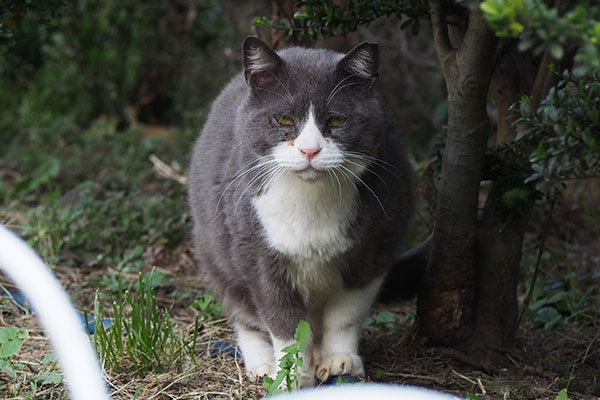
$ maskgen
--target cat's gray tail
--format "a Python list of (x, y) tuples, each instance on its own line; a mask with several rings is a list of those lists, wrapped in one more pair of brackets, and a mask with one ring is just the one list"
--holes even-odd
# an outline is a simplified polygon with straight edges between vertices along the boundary
[(418, 246), (406, 252), (394, 264), (391, 268), (379, 294), (378, 302), (384, 303), (388, 303), (400, 300), (406, 300), (416, 296), (423, 278), (429, 260), (432, 240), (431, 234), (425, 241)]

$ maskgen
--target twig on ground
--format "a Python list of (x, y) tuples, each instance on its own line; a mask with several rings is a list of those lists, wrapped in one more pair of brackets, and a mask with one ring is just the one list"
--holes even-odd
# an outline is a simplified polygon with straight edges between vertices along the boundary
[(153, 163), (153, 168), (159, 176), (169, 179), (175, 180), (176, 181), (183, 185), (187, 185), (187, 177), (179, 173), (173, 168), (161, 160), (155, 155), (151, 154), (148, 159)]

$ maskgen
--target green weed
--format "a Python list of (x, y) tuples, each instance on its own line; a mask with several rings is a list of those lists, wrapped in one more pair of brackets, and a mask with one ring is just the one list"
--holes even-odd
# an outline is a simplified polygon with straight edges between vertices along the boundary
[[(54, 353), (45, 356), (41, 361), (43, 369), (39, 370), (34, 374), (31, 373), (32, 369), (31, 366), (16, 362), (12, 358), (21, 350), (23, 345), (29, 334), (28, 330), (23, 328), (9, 327), (4, 328), (0, 328), (0, 372), (7, 376), (13, 384), (12, 389), (8, 389), (12, 392), (13, 397), (32, 399), (36, 397), (39, 387), (46, 385), (56, 385), (62, 383), (63, 377), (61, 373), (56, 370), (57, 363), (57, 359)], [(0, 393), (6, 389), (0, 385)]]
[(215, 320), (223, 317), (222, 308), (222, 304), (221, 300), (217, 298), (214, 294), (208, 293), (204, 293), (200, 299), (196, 299), (191, 305), (192, 308), (199, 309), (202, 313), (204, 319), (209, 320)]
[[(113, 302), (113, 318), (111, 327), (105, 326), (102, 322), (106, 316), (97, 293), (94, 304), (94, 345), (104, 365), (111, 370), (118, 374), (126, 365), (131, 365), (138, 376), (142, 377), (151, 372), (176, 371), (181, 370), (185, 354), (193, 355), (196, 343), (196, 332), (191, 340), (187, 340), (183, 332), (177, 333), (171, 321), (168, 309), (162, 309), (157, 306), (155, 293), (150, 283), (153, 279), (144, 277), (140, 274), (138, 281), (138, 298), (134, 297), (130, 291), (125, 291), (123, 295), (118, 292), (118, 299)], [(131, 311), (126, 313), (126, 309)]]
[(404, 315), (400, 315), (387, 311), (383, 311), (377, 314), (374, 318), (368, 317), (363, 324), (363, 329), (382, 329), (400, 327), (398, 326), (406, 324), (415, 318), (416, 314), (416, 309), (408, 312)]
[[(589, 285), (589, 289), (583, 291), (577, 282), (574, 268), (568, 262), (566, 276), (556, 274), (548, 276), (542, 274), (535, 280), (533, 288), (528, 288), (531, 300), (525, 311), (525, 316), (532, 321), (543, 325), (546, 330), (562, 324), (568, 324), (593, 319), (597, 312), (591, 295), (594, 290), (594, 285)], [(568, 260), (568, 250), (564, 253), (554, 249), (547, 249), (542, 263), (559, 262), (563, 257)]]
[(283, 349), (284, 354), (279, 361), (279, 371), (274, 379), (265, 375), (263, 379), (263, 385), (268, 391), (270, 395), (280, 394), (286, 391), (290, 391), (298, 389), (301, 374), (300, 370), (304, 361), (300, 354), (305, 351), (307, 345), (310, 338), (311, 332), (310, 326), (308, 322), (301, 320), (296, 330), (295, 335), (296, 342)]
[(15, 365), (11, 362), (10, 358), (14, 355), (19, 352), (25, 340), (29, 334), (28, 330), (22, 328), (10, 327), (3, 328), (0, 328), (0, 372), (3, 372), (13, 380), (16, 380), (17, 377), (15, 369)]

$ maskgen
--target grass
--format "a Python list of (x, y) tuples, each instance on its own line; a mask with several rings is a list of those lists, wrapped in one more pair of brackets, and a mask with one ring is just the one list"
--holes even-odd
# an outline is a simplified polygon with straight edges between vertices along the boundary
[(94, 344), (104, 367), (119, 374), (128, 365), (141, 379), (150, 373), (163, 373), (167, 371), (181, 372), (184, 368), (186, 356), (195, 363), (195, 356), (197, 337), (198, 318), (195, 321), (193, 333), (189, 339), (183, 330), (177, 332), (172, 323), (169, 310), (157, 307), (156, 296), (151, 284), (152, 274), (147, 279), (140, 274), (135, 295), (127, 290), (113, 302), (112, 312), (113, 320), (109, 327), (103, 323), (106, 315), (97, 293), (94, 303)]

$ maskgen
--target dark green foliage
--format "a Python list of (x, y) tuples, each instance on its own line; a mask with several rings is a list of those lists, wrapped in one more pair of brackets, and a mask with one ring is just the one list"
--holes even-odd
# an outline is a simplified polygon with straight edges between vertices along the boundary
[(565, 71), (563, 78), (557, 86), (552, 88), (537, 110), (532, 110), (528, 96), (522, 99), (519, 109), (521, 117), (516, 123), (523, 128), (517, 138), (520, 146), (536, 148), (529, 156), (532, 172), (527, 178), (525, 182), (534, 182), (537, 190), (543, 190), (551, 186), (556, 186), (567, 180), (600, 177), (600, 80), (598, 75), (591, 75), (577, 78)]
[(85, 131), (70, 127), (58, 127), (60, 134), (49, 128), (32, 128), (27, 134), (14, 137), (2, 150), (3, 166), (19, 173), (14, 179), (5, 179), (0, 187), (0, 200), (6, 209), (22, 214), (19, 232), (52, 263), (64, 258), (64, 254), (76, 254), (80, 263), (115, 264), (119, 267), (139, 261), (148, 246), (176, 247), (186, 239), (189, 226), (189, 215), (184, 205), (186, 201), (185, 186), (159, 177), (152, 171), (149, 155), (155, 153), (166, 160), (179, 159), (183, 164), (186, 160), (181, 156), (192, 143), (193, 132), (175, 131), (167, 138), (146, 138), (140, 129), (119, 132), (107, 121), (101, 120)]
[[(234, 59), (224, 56), (224, 50), (234, 42), (236, 34), (215, 0), (199, 0), (188, 4), (195, 12), (179, 8), (169, 1), (99, 0), (8, 0), (0, 9), (0, 220), (23, 236), (51, 263), (114, 267), (93, 283), (117, 292), (115, 271), (137, 272), (157, 253), (167, 256), (187, 239), (189, 228), (185, 185), (159, 177), (153, 169), (150, 154), (169, 164), (178, 163), (182, 175), (193, 142), (208, 104), (235, 67)], [(148, 126), (142, 123), (181, 122), (181, 127)], [(183, 17), (191, 17), (184, 27)]]
[(481, 8), (484, 12), (487, 21), (498, 36), (519, 37), (519, 49), (523, 51), (533, 48), (538, 54), (547, 48), (555, 59), (561, 59), (565, 54), (578, 50), (575, 60), (581, 64), (575, 69), (579, 73), (587, 73), (591, 71), (600, 69), (600, 7), (595, 0), (583, 0), (575, 2), (566, 2), (571, 8), (565, 9), (565, 2), (555, 2), (554, 6), (547, 6), (548, 2), (541, 0), (486, 0), (481, 3)]
[(28, 225), (22, 232), (31, 245), (55, 263), (65, 253), (75, 253), (82, 260), (106, 263), (131, 263), (142, 257), (141, 250), (130, 254), (128, 251), (143, 249), (151, 245), (159, 245), (173, 248), (185, 239), (189, 226), (189, 214), (182, 209), (185, 202), (185, 194), (182, 189), (168, 193), (157, 193), (153, 194), (136, 191), (103, 191), (90, 180), (78, 186), (65, 198), (61, 198), (57, 192), (48, 196), (42, 203), (30, 212)]
[[(547, 329), (570, 323), (580, 323), (584, 321), (592, 321), (596, 315), (593, 292), (593, 282), (589, 282), (585, 285), (591, 289), (583, 290), (576, 282), (576, 273), (571, 266), (568, 266), (568, 276), (541, 276), (533, 283), (532, 300), (525, 312), (527, 318)], [(563, 257), (563, 253), (552, 250), (545, 253), (545, 262), (552, 258)]]
[[(66, 118), (84, 125), (100, 115), (116, 116), (119, 124), (127, 124), (140, 118), (152, 121), (178, 121), (189, 115), (189, 107), (199, 104), (190, 97), (189, 89), (199, 89), (195, 75), (197, 68), (188, 61), (207, 63), (204, 55), (231, 43), (236, 34), (227, 23), (215, 1), (203, 0), (194, 3), (196, 17), (186, 26), (187, 11), (178, 8), (168, 1), (138, 0), (81, 0), (73, 1), (51, 0), (27, 2), (15, 0), (0, 12), (0, 34), (10, 38), (0, 41), (0, 104), (9, 99), (13, 106), (4, 110), (16, 116), (25, 111), (39, 115)], [(0, 120), (0, 129), (13, 120), (14, 116), (4, 114)], [(191, 94), (207, 101), (201, 90)], [(202, 80), (201, 85), (209, 84)]]
[(355, 31), (362, 25), (367, 25), (371, 22), (383, 16), (394, 16), (401, 19), (404, 14), (409, 18), (402, 25), (403, 29), (410, 26), (415, 35), (419, 33), (420, 28), (419, 19), (428, 16), (428, 8), (427, 1), (421, 0), (391, 0), (359, 1), (353, 0), (338, 2), (331, 0), (324, 1), (304, 0), (297, 3), (299, 10), (294, 14), (292, 20), (284, 19), (273, 21), (266, 17), (256, 17), (253, 26), (267, 25), (286, 33), (287, 37), (292, 36), (295, 32), (299, 32), (299, 40), (305, 32), (315, 39), (320, 35), (324, 37), (342, 35)]
[(204, 319), (210, 321), (218, 319), (223, 318), (222, 307), (222, 301), (217, 297), (213, 294), (209, 293), (205, 293), (198, 299), (194, 300), (190, 307), (200, 310)]

